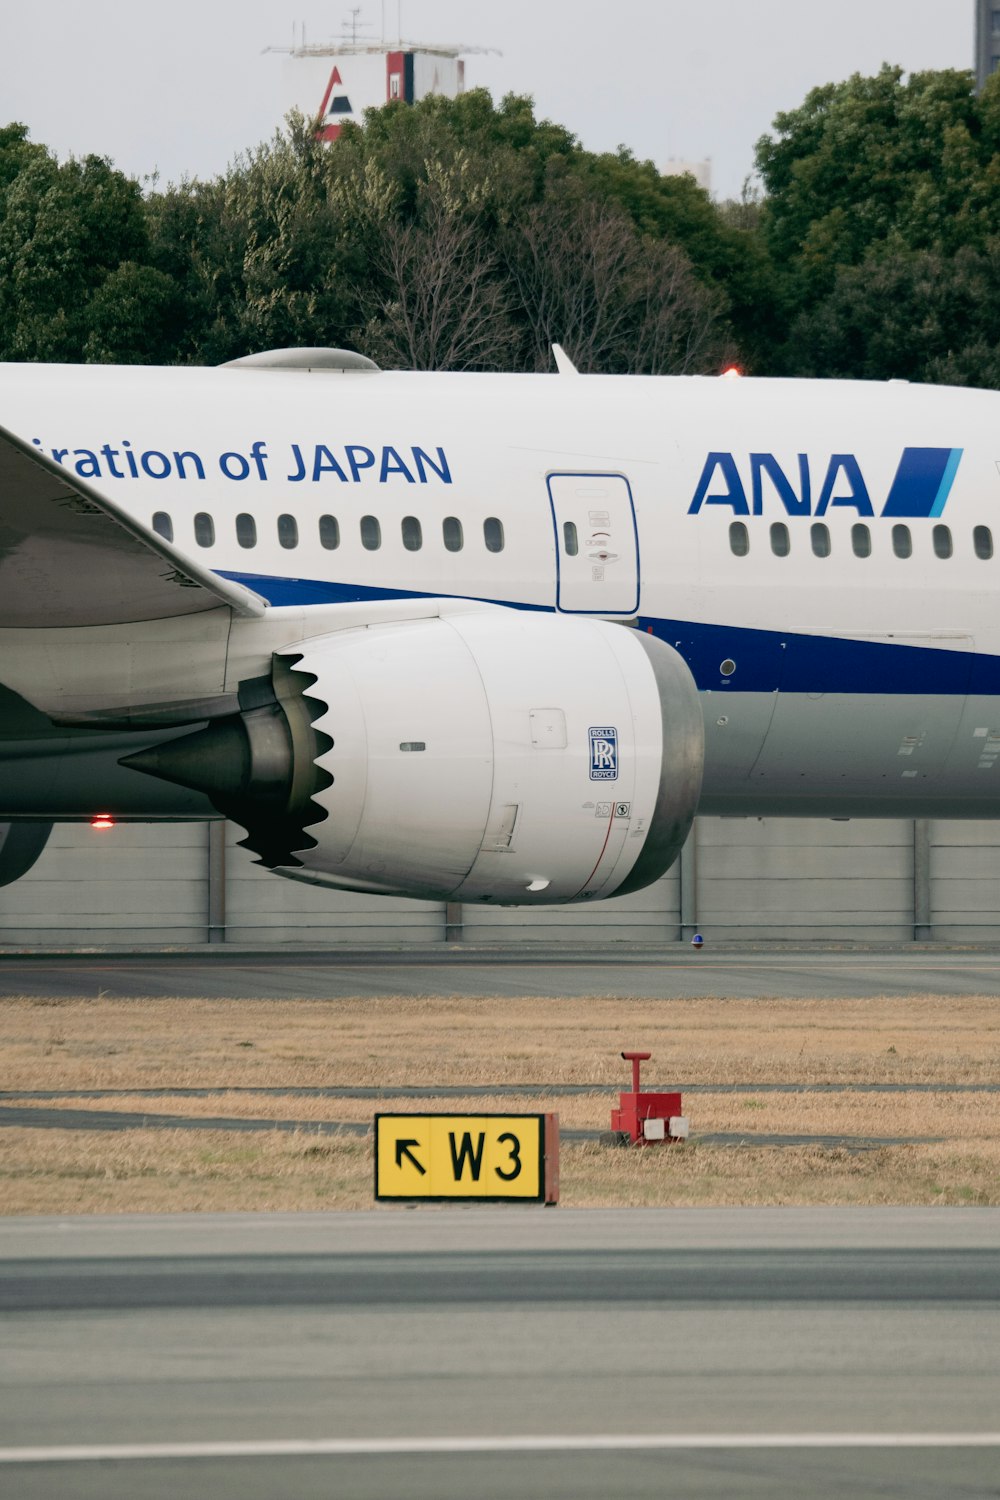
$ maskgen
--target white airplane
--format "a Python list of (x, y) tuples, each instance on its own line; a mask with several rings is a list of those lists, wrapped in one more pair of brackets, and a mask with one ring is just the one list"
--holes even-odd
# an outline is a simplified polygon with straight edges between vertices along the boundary
[(658, 878), (677, 856), (695, 814), (996, 817), (1000, 814), (1000, 472), (1000, 394), (923, 386), (720, 378), (577, 377), (563, 355), (558, 376), (389, 373), (341, 351), (296, 350), (253, 356), (216, 369), (0, 365), (0, 882), (28, 869), (55, 820), (235, 818), (261, 862), (283, 876), (344, 889), (441, 899), (521, 904), (581, 901), (630, 892)]

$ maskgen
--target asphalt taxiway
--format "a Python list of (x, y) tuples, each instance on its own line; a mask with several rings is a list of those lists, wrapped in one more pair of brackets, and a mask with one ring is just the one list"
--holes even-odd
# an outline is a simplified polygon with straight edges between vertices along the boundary
[(730, 1496), (987, 1496), (1000, 1482), (1000, 1210), (496, 1210), (475, 1208), (347, 1214), (0, 1220), (0, 1494), (148, 1499), (183, 1492), (229, 1497), (449, 1497)]
[[(360, 1500), (531, 1497), (814, 1497), (879, 1494), (915, 1500), (1000, 1493), (1000, 1210), (424, 1210), (351, 1214), (0, 1220), (0, 1496), (150, 1500), (197, 1492), (232, 1500), (349, 1495)], [(812, 998), (921, 994), (986, 995), (1000, 990), (1000, 956), (981, 950), (731, 950), (697, 955), (677, 948), (579, 953), (406, 950), (5, 955), (0, 961), (0, 995), (338, 999), (358, 995), (718, 996)]]
[(62, 997), (199, 997), (225, 999), (330, 999), (364, 996), (452, 996), (470, 998), (499, 996), (676, 998), (701, 997), (819, 999), (919, 995), (966, 996), (1000, 994), (1000, 950), (929, 947), (836, 949), (812, 947), (784, 949), (728, 947), (696, 953), (678, 944), (654, 950), (623, 944), (620, 948), (576, 949), (570, 957), (563, 948), (476, 949), (459, 945), (310, 951), (215, 947), (150, 952), (0, 953), (0, 996)]

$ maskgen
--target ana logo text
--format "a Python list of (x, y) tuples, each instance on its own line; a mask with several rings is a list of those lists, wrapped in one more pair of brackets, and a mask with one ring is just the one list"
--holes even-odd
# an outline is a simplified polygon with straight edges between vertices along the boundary
[[(709, 453), (687, 514), (697, 514), (707, 505), (727, 506), (735, 515), (760, 515), (778, 505), (789, 516), (822, 516), (837, 507), (850, 508), (860, 516), (873, 517), (876, 511), (858, 458), (852, 453), (833, 453), (823, 465), (815, 467), (808, 454), (798, 454), (798, 473), (792, 478), (771, 452), (749, 453), (749, 485), (745, 484), (746, 460), (741, 467), (732, 452), (718, 451)], [(957, 449), (905, 447), (894, 478), (879, 512), (882, 517), (913, 519), (941, 516), (953, 485), (964, 450)]]

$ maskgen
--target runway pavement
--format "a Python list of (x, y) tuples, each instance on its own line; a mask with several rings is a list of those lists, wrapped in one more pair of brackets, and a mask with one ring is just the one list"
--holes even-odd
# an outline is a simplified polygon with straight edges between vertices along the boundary
[(219, 947), (151, 953), (0, 954), (0, 996), (67, 997), (204, 997), (224, 999), (340, 998), (371, 995), (484, 997), (495, 996), (674, 998), (698, 996), (811, 999), (927, 994), (956, 996), (1000, 994), (1000, 951), (932, 948), (831, 950), (819, 948), (770, 949), (710, 948), (699, 954), (677, 944), (654, 951), (629, 945), (573, 953), (545, 947), (489, 950), (430, 946), (407, 949), (328, 950), (322, 952), (228, 949)]
[(487, 1210), (482, 1208), (309, 1215), (0, 1220), (0, 1494), (141, 1500), (181, 1493), (247, 1500), (257, 1497), (480, 1497), (810, 1496), (986, 1497), (1000, 1489), (1000, 1210)]

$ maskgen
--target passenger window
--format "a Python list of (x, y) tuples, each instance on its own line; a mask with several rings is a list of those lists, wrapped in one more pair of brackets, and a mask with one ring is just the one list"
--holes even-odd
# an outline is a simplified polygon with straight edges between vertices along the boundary
[(952, 556), (953, 548), (951, 532), (947, 526), (938, 525), (933, 528), (933, 545), (935, 555), (941, 559), (947, 559)]
[(820, 558), (828, 558), (831, 553), (831, 540), (828, 526), (822, 522), (816, 522), (811, 527), (811, 544), (814, 555)]
[(770, 528), (770, 539), (772, 552), (779, 557), (785, 557), (789, 555), (790, 547), (790, 541), (788, 527), (784, 522), (774, 522)]
[(892, 543), (894, 555), (898, 558), (907, 559), (912, 556), (912, 540), (909, 526), (898, 524), (892, 527)]
[(362, 545), (367, 550), (378, 550), (381, 545), (381, 528), (377, 517), (370, 515), (366, 515), (361, 518), (360, 527)]
[(171, 517), (168, 513), (160, 511), (155, 513), (152, 518), (152, 530), (169, 542), (173, 542), (173, 526)]
[(199, 512), (194, 516), (194, 525), (195, 539), (198, 545), (204, 547), (209, 547), (213, 545), (215, 540), (215, 530), (213, 518), (209, 513)]
[(253, 516), (247, 513), (241, 513), (236, 516), (236, 535), (239, 546), (243, 548), (251, 548), (256, 545), (257, 537), (256, 524)]
[(443, 521), (443, 537), (445, 548), (451, 552), (456, 552), (462, 549), (464, 540), (462, 524), (458, 518), (452, 517), (446, 517)]
[(319, 533), (321, 545), (325, 550), (336, 550), (340, 544), (340, 529), (338, 519), (331, 515), (321, 515), (319, 519)]
[(868, 558), (871, 554), (871, 538), (868, 526), (862, 523), (857, 523), (852, 526), (851, 534), (853, 553), (860, 558)]
[(404, 548), (409, 551), (418, 551), (422, 546), (422, 530), (419, 518), (408, 516), (402, 519), (401, 528)]
[(484, 520), (484, 539), (487, 550), (497, 554), (503, 550), (505, 542), (503, 523), (497, 518), (491, 517)]
[(990, 560), (993, 555), (993, 540), (990, 528), (983, 526), (974, 527), (973, 536), (974, 548), (976, 557), (983, 560)]
[(283, 548), (290, 549), (295, 548), (298, 544), (298, 528), (296, 518), (288, 513), (277, 516), (277, 530), (279, 543)]
[(563, 524), (564, 540), (564, 549), (567, 556), (578, 556), (579, 548), (577, 528), (574, 522), (568, 521)]
[(749, 536), (747, 527), (743, 522), (733, 521), (729, 528), (729, 538), (731, 550), (737, 557), (744, 557), (748, 555), (749, 549)]

